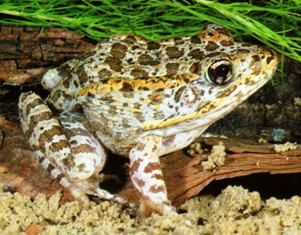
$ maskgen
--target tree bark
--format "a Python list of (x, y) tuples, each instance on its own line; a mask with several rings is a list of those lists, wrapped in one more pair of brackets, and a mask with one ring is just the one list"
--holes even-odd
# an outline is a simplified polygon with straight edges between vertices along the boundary
[(67, 60), (86, 53), (92, 49), (96, 43), (73, 31), (68, 31), (61, 28), (49, 27), (44, 29), (37, 27), (20, 27), (0, 26), (0, 82), (2, 81), (8, 84), (21, 84), (38, 82), (47, 67), (58, 65)]

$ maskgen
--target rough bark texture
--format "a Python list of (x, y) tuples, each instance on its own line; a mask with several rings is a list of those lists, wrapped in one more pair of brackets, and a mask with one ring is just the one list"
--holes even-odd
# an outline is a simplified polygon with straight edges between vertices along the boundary
[(18, 27), (0, 26), (0, 81), (10, 84), (21, 84), (39, 81), (39, 80), (47, 67), (57, 65), (68, 59), (81, 55), (91, 50), (95, 43), (86, 39), (81, 35), (72, 31), (67, 31), (61, 28), (47, 28), (43, 29), (36, 27)]

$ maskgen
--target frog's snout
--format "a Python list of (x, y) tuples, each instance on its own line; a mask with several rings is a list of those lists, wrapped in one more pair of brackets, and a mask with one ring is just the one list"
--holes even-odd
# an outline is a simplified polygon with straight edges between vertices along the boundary
[(251, 52), (248, 57), (249, 59), (250, 67), (253, 71), (254, 76), (255, 75), (265, 75), (265, 77), (270, 77), (276, 70), (278, 66), (280, 55), (275, 51), (271, 49), (264, 46), (253, 45), (251, 50), (252, 54)]
[(264, 51), (265, 51), (267, 64), (270, 64), (268, 63), (272, 60), (275, 60), (276, 63), (278, 63), (280, 59), (280, 54), (273, 50), (265, 46), (261, 46)]

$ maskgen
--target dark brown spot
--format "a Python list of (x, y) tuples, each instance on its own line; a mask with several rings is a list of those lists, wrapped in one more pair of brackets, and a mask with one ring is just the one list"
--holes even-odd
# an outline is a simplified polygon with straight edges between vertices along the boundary
[(163, 119), (164, 119), (165, 116), (163, 112), (161, 111), (157, 111), (155, 112), (154, 113), (154, 118), (158, 120)]
[(117, 42), (112, 45), (111, 52), (110, 52), (113, 57), (119, 59), (121, 59), (126, 56), (125, 55), (127, 50), (127, 46)]
[(166, 49), (166, 53), (169, 57), (171, 59), (175, 59), (180, 57), (183, 56), (184, 52), (183, 50), (179, 50), (179, 48), (175, 47), (169, 47), (167, 48)]
[(201, 64), (197, 62), (196, 62), (192, 64), (190, 68), (190, 72), (197, 74), (200, 74), (201, 72)]
[(152, 162), (154, 163), (150, 163), (144, 168), (144, 172), (146, 173), (150, 173), (155, 170), (160, 169), (160, 163), (156, 162)]
[(143, 151), (145, 147), (145, 144), (141, 143), (138, 143), (136, 147), (137, 150), (139, 151)]
[(149, 90), (149, 87), (143, 86), (145, 87), (143, 87), (139, 88), (146, 91)]
[(140, 55), (138, 59), (138, 62), (142, 65), (150, 65), (152, 66), (160, 64), (160, 61), (158, 60), (153, 59), (150, 55), (146, 54), (142, 54), (144, 55)]
[(152, 149), (152, 152), (155, 152), (157, 150), (158, 146), (156, 145), (154, 145)]
[(201, 41), (199, 37), (198, 36), (194, 36), (192, 37), (191, 38), (191, 43), (196, 43), (197, 44), (201, 43)]
[(145, 186), (145, 181), (142, 179), (137, 178), (139, 177), (133, 177), (133, 181), (140, 187), (141, 187), (141, 188)]
[(134, 45), (130, 48), (133, 50), (135, 50), (139, 49), (139, 46), (138, 45)]
[(135, 171), (136, 173), (140, 165), (141, 161), (141, 159), (140, 159), (133, 161), (130, 165), (130, 172), (131, 176)]
[(230, 46), (234, 44), (232, 40), (223, 40), (219, 42), (221, 43), (220, 44), (224, 46)]
[(155, 193), (161, 192), (165, 192), (165, 187), (163, 185), (157, 186), (153, 185), (155, 186), (151, 186), (149, 190), (150, 192)]
[(62, 160), (63, 163), (67, 168), (69, 170), (72, 168), (76, 167), (75, 166), (74, 157), (73, 159), (72, 155), (68, 156), (65, 156), (67, 157)]
[(237, 49), (237, 52), (244, 53), (250, 53), (250, 50), (246, 49)]
[[(49, 110), (44, 111), (46, 112), (39, 113), (35, 115), (30, 116), (29, 125), (29, 134), (33, 131), (35, 126), (41, 121), (48, 120), (52, 118), (53, 116), (52, 112)], [(51, 133), (47, 131), (51, 131), (52, 129), (45, 131), (42, 133), (46, 132)], [(57, 127), (52, 127), (55, 128)]]
[[(68, 148), (68, 142), (65, 140), (60, 140), (60, 141), (52, 143), (51, 144), (49, 147), (49, 148), (52, 152), (56, 152), (61, 150), (65, 148)], [(39, 143), (43, 144), (46, 142), (41, 142)], [(40, 142), (41, 137), (39, 140)]]
[(184, 86), (181, 87), (176, 91), (175, 96), (174, 98), (176, 102), (179, 102), (181, 98), (182, 94), (186, 87)]
[(81, 144), (77, 146), (72, 148), (72, 153), (75, 154), (82, 153), (87, 152), (85, 153), (94, 152), (95, 150), (95, 148), (88, 144)]
[(260, 57), (258, 55), (254, 55), (253, 56), (252, 55), (253, 61), (257, 62), (260, 61)]
[(268, 65), (271, 61), (272, 61), (273, 57), (274, 56), (271, 56), (267, 57), (266, 61)]
[[(82, 69), (78, 70), (78, 76), (81, 82), (82, 80), (86, 81), (88, 80), (87, 75), (84, 70), (80, 70)], [(71, 79), (65, 79), (62, 84), (64, 88), (67, 88), (67, 90), (70, 86)]]
[(173, 39), (175, 44), (178, 45), (185, 43), (184, 42), (182, 37), (176, 37), (174, 38)]
[(136, 38), (133, 36), (130, 35), (126, 37), (123, 41), (127, 43), (135, 43), (136, 42)]
[(106, 79), (110, 78), (112, 74), (111, 71), (110, 71), (106, 69), (103, 69), (98, 72), (98, 76), (102, 79)]
[(122, 87), (120, 90), (123, 91), (133, 91), (133, 88), (131, 84), (127, 82), (123, 82)]
[(148, 73), (143, 69), (138, 67), (139, 68), (135, 68), (131, 70), (131, 75), (135, 78), (139, 79), (140, 78), (146, 78), (148, 77)]
[(215, 42), (211, 41), (210, 40), (205, 48), (206, 50), (210, 51), (214, 50), (218, 48), (218, 46)]
[(58, 77), (59, 76), (63, 78), (69, 75), (70, 69), (70, 67), (68, 63), (64, 63), (64, 64), (57, 68), (58, 73)]
[(121, 72), (122, 65), (121, 61), (111, 56), (109, 56), (109, 58), (108, 56), (104, 62), (109, 65), (112, 70), (119, 72)]
[(223, 34), (229, 37), (231, 37), (231, 33), (227, 30), (223, 28), (217, 28), (215, 29), (218, 33)]
[[(36, 96), (36, 97), (32, 102), (28, 103), (29, 104), (25, 106), (25, 113), (28, 114), (29, 114), (31, 110), (35, 107), (39, 105), (43, 105), (44, 103), (42, 99), (40, 97)], [(24, 102), (24, 100), (23, 100), (19, 102)], [(51, 112), (50, 109), (49, 112)]]
[(167, 75), (174, 75), (178, 72), (179, 64), (177, 63), (167, 63), (166, 65)]
[(160, 43), (154, 42), (148, 42), (147, 45), (147, 49), (150, 50), (156, 50), (160, 48), (161, 47)]
[(154, 104), (157, 103), (161, 103), (163, 98), (165, 97), (161, 94), (159, 94), (153, 93), (155, 94), (151, 94), (150, 98), (153, 104), (154, 102)]
[[(89, 78), (86, 72), (85, 71), (83, 66), (81, 66), (77, 72), (79, 78), (80, 84), (82, 84), (88, 81)], [(72, 81), (72, 79), (67, 79), (63, 82), (65, 83), (63, 84), (65, 88), (71, 87), (70, 86), (70, 81)]]
[(57, 175), (56, 179), (59, 183), (61, 180), (61, 179), (65, 177), (64, 174), (60, 174), (58, 175)]
[(162, 174), (155, 174), (150, 177), (152, 178), (160, 180), (163, 180), (163, 178)]
[(47, 170), (51, 175), (51, 171), (56, 168), (51, 164), (49, 164), (47, 168)]
[(78, 142), (75, 140), (73, 140), (69, 142), (71, 145), (77, 145)]
[(187, 55), (194, 59), (201, 60), (203, 58), (203, 54), (201, 50), (199, 49), (195, 49), (193, 50)]

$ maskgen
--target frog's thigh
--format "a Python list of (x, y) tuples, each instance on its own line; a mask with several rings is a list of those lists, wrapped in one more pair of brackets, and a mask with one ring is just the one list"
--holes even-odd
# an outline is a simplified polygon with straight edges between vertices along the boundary
[(143, 206), (151, 206), (153, 210), (162, 213), (166, 212), (170, 212), (173, 210), (171, 206), (167, 196), (167, 192), (161, 168), (158, 154), (162, 145), (162, 137), (156, 136), (147, 136), (140, 140), (138, 144), (133, 148), (131, 150), (129, 155), (130, 161), (130, 173), (132, 181), (137, 190), (141, 193), (144, 201), (148, 202), (147, 205), (143, 205), (143, 200), (140, 209), (147, 210), (151, 208), (143, 208)]
[(47, 159), (62, 170), (68, 179), (74, 182), (87, 179), (96, 174), (101, 170), (104, 164), (105, 154), (103, 148), (99, 143), (85, 128), (82, 124), (75, 122), (71, 125), (64, 123), (67, 126), (64, 128), (38, 95), (30, 92), (21, 94), (20, 98), (19, 107), (20, 119), (23, 130), (29, 139), (29, 142), (33, 149), (40, 149)]
[(51, 111), (38, 95), (30, 92), (21, 94), (19, 104), (19, 113), (22, 128), (33, 150), (35, 150), (37, 159), (45, 169), (65, 187), (69, 189), (74, 196), (87, 203), (88, 199), (84, 194), (92, 194), (99, 197), (107, 199), (113, 199), (120, 201), (117, 197), (104, 190), (99, 188), (99, 184), (102, 180), (102, 176), (98, 174), (104, 166), (106, 156), (104, 150), (97, 140), (88, 131), (81, 123), (74, 120), (70, 120), (66, 117), (61, 118), (62, 125), (53, 115)]
[(30, 92), (21, 94), (19, 103), (20, 115), (20, 119), (23, 130), (28, 138), (31, 146), (35, 149), (40, 149), (49, 161), (58, 166), (69, 180), (74, 182), (87, 179), (96, 174), (101, 170), (104, 164), (105, 156), (103, 148), (93, 136), (85, 128), (82, 124), (75, 121), (72, 125), (65, 122), (66, 127), (64, 128), (41, 98), (35, 94)]

